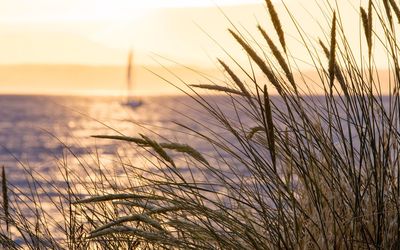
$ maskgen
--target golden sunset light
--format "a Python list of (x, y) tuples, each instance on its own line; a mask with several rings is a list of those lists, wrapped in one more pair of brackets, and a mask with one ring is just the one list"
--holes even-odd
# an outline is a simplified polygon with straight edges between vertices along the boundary
[[(255, 26), (260, 23), (269, 29), (273, 28), (265, 14), (264, 1), (218, 0), (197, 1), (177, 0), (166, 1), (162, 0), (142, 1), (121, 0), (112, 2), (107, 0), (67, 1), (37, 0), (33, 3), (25, 0), (7, 1), (2, 0), (3, 6), (0, 10), (0, 33), (4, 35), (0, 41), (0, 65), (8, 66), (0, 69), (0, 76), (4, 77), (0, 85), (0, 92), (14, 93), (23, 87), (23, 93), (37, 93), (57, 94), (62, 90), (72, 94), (103, 94), (118, 95), (124, 92), (124, 69), (129, 51), (134, 50), (136, 77), (139, 87), (136, 93), (144, 95), (175, 94), (179, 92), (142, 67), (147, 65), (154, 70), (162, 64), (172, 66), (183, 74), (182, 69), (172, 62), (206, 70), (214, 75), (221, 75), (215, 68), (215, 57), (226, 57), (217, 42), (224, 44), (224, 48), (244, 64), (248, 60), (226, 30), (233, 25), (246, 28), (247, 32), (257, 33), (255, 37), (260, 37)], [(302, 1), (293, 0), (286, 3), (286, 7), (282, 2), (275, 1), (276, 8), (283, 14), (282, 22), (289, 35), (287, 41), (293, 46), (297, 46), (302, 42), (292, 38), (298, 31), (287, 12), (286, 8), (295, 9), (307, 24), (302, 26), (303, 31), (315, 40), (323, 34), (319, 25), (327, 22), (323, 11), (313, 11), (309, 6), (314, 4), (314, 0)], [(354, 22), (356, 10), (350, 1), (340, 6), (345, 21), (353, 26), (350, 30), (357, 27), (357, 22)], [(308, 51), (304, 47), (291, 52), (293, 58), (307, 57)], [(313, 66), (306, 60), (297, 60), (299, 69), (306, 70)], [(347, 41), (357, 47), (359, 36), (350, 36)], [(67, 65), (65, 75), (58, 73), (60, 65)], [(376, 64), (381, 65), (386, 63), (383, 57), (376, 57)], [(83, 69), (82, 66), (92, 67), (74, 74), (73, 69)], [(29, 79), (36, 84), (27, 85), (25, 78)], [(28, 72), (22, 76), (17, 73), (22, 70)], [(56, 69), (52, 70), (52, 65), (58, 65)], [(109, 70), (99, 71), (101, 67)], [(318, 8), (324, 8), (322, 2)], [(169, 59), (163, 61), (160, 56)]]
[(400, 32), (400, 4), (398, 0), (59, 0), (0, 0), (0, 249), (25, 250), (134, 250), (150, 249), (205, 250), (331, 249), (400, 249)]
[[(142, 69), (141, 65), (159, 65), (154, 59), (155, 53), (181, 63), (203, 68), (211, 67), (215, 63), (208, 57), (216, 48), (201, 28), (210, 27), (210, 35), (230, 39), (226, 32), (221, 36), (220, 30), (226, 31), (227, 22), (216, 6), (223, 8), (234, 19), (248, 21), (240, 16), (244, 13), (262, 13), (262, 1), (210, 1), (130, 1), (126, 0), (114, 1), (59, 1), (39, 0), (34, 3), (28, 1), (18, 0), (16, 1), (4, 1), (0, 13), (0, 33), (4, 35), (0, 42), (0, 65), (0, 76), (4, 79), (0, 84), (0, 92), (13, 93), (22, 89), (23, 93), (40, 93), (55, 94), (66, 91), (71, 94), (119, 94), (124, 91), (124, 73), (128, 51), (133, 49), (135, 54), (136, 80), (147, 83), (145, 87), (139, 88), (138, 93), (148, 95), (169, 94), (178, 93), (175, 89), (165, 84), (153, 75)], [(65, 67), (65, 75), (59, 71), (61, 65), (70, 65)], [(31, 85), (26, 85), (26, 79), (30, 79)], [(92, 67), (82, 71), (83, 66)], [(24, 75), (17, 74), (24, 70)]]
[[(123, 64), (121, 53), (132, 47), (141, 51), (163, 52), (163, 50), (171, 50), (172, 44), (176, 53), (178, 47), (182, 50), (182, 44), (178, 45), (173, 41), (184, 37), (191, 38), (194, 34), (197, 38), (201, 32), (194, 24), (207, 26), (213, 21), (223, 19), (221, 13), (217, 10), (217, 6), (238, 9), (244, 3), (248, 12), (254, 12), (257, 1), (143, 1), (130, 1), (126, 0), (114, 1), (52, 1), (40, 0), (33, 4), (20, 0), (15, 1), (6, 1), (0, 11), (0, 31), (7, 35), (0, 49), (9, 51), (11, 45), (17, 47), (9, 52), (8, 63), (36, 63), (67, 63), (90, 64)], [(80, 45), (82, 51), (88, 47), (100, 55), (98, 59), (92, 55), (85, 55), (69, 52), (68, 58), (62, 46), (73, 47)], [(182, 40), (185, 46), (189, 46), (187, 40)], [(237, 13), (233, 13), (233, 19), (237, 19)], [(60, 48), (57, 52), (56, 46)]]

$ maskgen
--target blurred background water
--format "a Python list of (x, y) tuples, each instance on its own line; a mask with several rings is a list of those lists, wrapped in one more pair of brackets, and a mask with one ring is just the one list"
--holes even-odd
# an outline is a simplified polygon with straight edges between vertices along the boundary
[[(77, 158), (91, 157), (96, 159), (95, 155), (100, 155), (102, 160), (115, 159), (116, 154), (134, 157), (135, 151), (134, 147), (126, 143), (92, 138), (91, 135), (107, 135), (120, 133), (130, 136), (137, 136), (141, 133), (152, 136), (158, 135), (173, 140), (188, 143), (203, 153), (210, 153), (214, 150), (190, 135), (175, 123), (183, 123), (194, 130), (205, 132), (203, 127), (198, 123), (206, 123), (209, 129), (212, 125), (212, 121), (208, 115), (204, 113), (196, 102), (187, 96), (174, 96), (152, 97), (143, 98), (144, 105), (133, 109), (123, 104), (123, 98), (119, 97), (21, 96), (2, 95), (0, 99), (0, 164), (5, 166), (10, 180), (14, 183), (21, 185), (25, 182), (22, 166), (30, 167), (44, 176), (53, 177), (57, 171), (57, 162), (67, 154), (72, 152)], [(222, 96), (209, 96), (208, 100), (217, 105), (223, 106), (226, 101)], [(74, 161), (69, 161), (69, 167), (74, 168)], [(216, 125), (214, 129), (219, 130)]]

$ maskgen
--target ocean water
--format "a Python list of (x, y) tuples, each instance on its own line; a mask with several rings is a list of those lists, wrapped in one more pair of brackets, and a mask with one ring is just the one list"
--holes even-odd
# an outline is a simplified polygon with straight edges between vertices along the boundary
[[(235, 141), (230, 133), (220, 126), (216, 120), (211, 117), (199, 103), (187, 96), (143, 97), (144, 105), (133, 109), (123, 104), (123, 99), (116, 97), (79, 97), (57, 96), (10, 96), (2, 95), (0, 99), (0, 165), (5, 166), (8, 179), (14, 189), (29, 195), (31, 187), (27, 173), (33, 169), (34, 175), (50, 182), (40, 183), (45, 187), (52, 183), (57, 187), (65, 185), (64, 178), (60, 172), (60, 162), (65, 163), (72, 171), (82, 171), (81, 178), (86, 177), (79, 160), (96, 165), (98, 159), (106, 170), (116, 164), (120, 164), (119, 159), (128, 160), (132, 165), (146, 164), (146, 159), (141, 158), (141, 152), (134, 145), (124, 142), (92, 138), (91, 135), (113, 135), (120, 134), (138, 137), (142, 134), (161, 140), (170, 140), (190, 145), (211, 159), (215, 159), (229, 156), (215, 150), (209, 143), (196, 137), (195, 133), (209, 134), (215, 133), (226, 142), (234, 145)], [(238, 115), (247, 128), (254, 126), (246, 115), (246, 110), (240, 110), (240, 104), (233, 105), (229, 98), (221, 96), (207, 96), (206, 101), (221, 110), (228, 117), (234, 120)], [(62, 221), (53, 204), (47, 200), (43, 200), (43, 206), (47, 213), (56, 220)], [(323, 97), (311, 97), (315, 103), (323, 103)], [(383, 98), (384, 107), (389, 107), (389, 98)], [(178, 123), (182, 123), (193, 131), (183, 129)], [(234, 113), (233, 107), (239, 108), (239, 114)], [(279, 104), (279, 99), (274, 99), (275, 103)], [(25, 205), (29, 207), (29, 199)], [(123, 172), (115, 174), (123, 175)]]
[[(203, 153), (212, 154), (213, 148), (181, 128), (177, 123), (182, 123), (195, 131), (206, 132), (201, 130), (212, 127), (212, 122), (210, 118), (199, 106), (196, 102), (189, 97), (182, 96), (144, 97), (142, 106), (134, 109), (124, 105), (124, 99), (117, 97), (26, 96), (0, 95), (0, 165), (5, 167), (9, 188), (15, 191), (18, 195), (10, 195), (12, 200), (16, 200), (24, 218), (34, 218), (33, 204), (29, 197), (33, 188), (39, 195), (43, 211), (55, 221), (63, 221), (59, 208), (53, 203), (59, 196), (54, 188), (66, 188), (65, 180), (61, 166), (66, 166), (85, 180), (87, 173), (82, 166), (82, 161), (87, 165), (96, 166), (100, 161), (103, 168), (108, 170), (124, 161), (134, 164), (146, 164), (146, 159), (140, 159), (141, 153), (136, 146), (125, 142), (92, 138), (91, 135), (114, 135), (119, 134), (138, 137), (142, 134), (161, 140), (169, 139), (177, 142), (188, 143)], [(222, 107), (226, 101), (223, 97), (211, 96), (207, 100)], [(36, 186), (32, 186), (31, 175), (37, 180)], [(57, 229), (58, 225), (51, 225), (50, 228)], [(218, 132), (218, 125), (213, 129)]]
[[(59, 174), (59, 162), (65, 159), (66, 155), (74, 156), (72, 160), (68, 160), (68, 167), (72, 169), (79, 167), (75, 158), (89, 158), (93, 159), (98, 156), (106, 163), (115, 159), (116, 155), (122, 155), (134, 159), (137, 152), (133, 146), (126, 143), (92, 138), (91, 135), (113, 135), (121, 133), (128, 136), (139, 136), (145, 134), (151, 137), (164, 138), (183, 143), (188, 143), (203, 153), (212, 154), (214, 150), (195, 137), (188, 135), (188, 131), (184, 131), (175, 123), (183, 123), (195, 131), (206, 132), (201, 130), (214, 126), (212, 120), (196, 102), (187, 96), (168, 96), (143, 98), (144, 105), (133, 109), (123, 104), (123, 99), (118, 97), (85, 97), (53, 96), (20, 96), (2, 95), (0, 99), (0, 165), (5, 166), (8, 178), (13, 184), (23, 187), (27, 181), (24, 169), (31, 169), (48, 179), (53, 178)], [(220, 96), (212, 96), (207, 99), (216, 105), (223, 107), (226, 99)], [(217, 133), (219, 128), (216, 124), (213, 129)], [(200, 124), (207, 124), (206, 128)], [(220, 134), (225, 132), (221, 130)]]
[[(230, 143), (235, 143), (231, 134), (206, 112), (204, 107), (188, 96), (174, 96), (144, 97), (142, 106), (133, 109), (123, 104), (124, 100), (119, 97), (36, 96), (24, 96), (0, 95), (0, 166), (5, 166), (9, 180), (17, 185), (23, 186), (26, 181), (25, 169), (30, 168), (41, 174), (44, 178), (59, 177), (59, 161), (67, 162), (70, 169), (80, 168), (77, 158), (93, 160), (101, 158), (103, 164), (111, 164), (117, 155), (134, 162), (138, 157), (137, 147), (128, 143), (93, 138), (92, 135), (116, 135), (120, 133), (124, 135), (138, 137), (142, 134), (162, 141), (167, 140), (188, 144), (195, 148), (203, 154), (217, 157), (215, 150), (211, 145), (195, 136), (195, 132), (204, 133), (216, 133)], [(224, 112), (226, 116), (234, 120), (236, 115), (231, 108), (235, 107), (241, 112), (240, 119), (248, 128), (252, 127), (251, 121), (247, 121), (246, 111), (240, 110), (240, 105), (233, 105), (229, 97), (217, 96), (207, 96), (206, 101)], [(194, 131), (184, 130), (177, 123), (183, 124)], [(384, 106), (388, 106), (389, 98), (383, 98)], [(322, 102), (323, 98), (313, 97), (314, 101)]]

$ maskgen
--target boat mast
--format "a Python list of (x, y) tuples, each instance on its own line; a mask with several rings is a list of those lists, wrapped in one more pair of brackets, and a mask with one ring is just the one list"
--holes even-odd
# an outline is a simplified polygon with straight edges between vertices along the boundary
[(128, 56), (127, 73), (127, 97), (128, 101), (129, 101), (131, 94), (132, 96), (133, 82), (133, 76), (132, 72), (133, 60), (133, 54), (132, 50), (130, 50)]

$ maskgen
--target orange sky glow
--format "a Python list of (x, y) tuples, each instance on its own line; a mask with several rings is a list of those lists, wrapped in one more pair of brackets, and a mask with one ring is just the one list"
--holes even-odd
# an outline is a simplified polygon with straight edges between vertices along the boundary
[[(76, 92), (83, 91), (87, 93), (98, 91), (108, 93), (112, 90), (124, 89), (124, 70), (115, 67), (123, 68), (126, 64), (128, 51), (133, 48), (135, 55), (135, 64), (140, 65), (149, 65), (153, 68), (160, 64), (177, 67), (170, 61), (159, 58), (164, 57), (181, 64), (194, 66), (208, 70), (215, 68), (216, 58), (227, 58), (220, 45), (241, 62), (248, 63), (247, 58), (228, 33), (227, 28), (233, 26), (230, 22), (251, 34), (256, 34), (255, 39), (260, 38), (256, 26), (260, 22), (268, 31), (273, 29), (262, 0), (148, 0), (144, 1), (128, 0), (0, 0), (0, 35), (0, 93), (33, 93)], [(323, 11), (315, 7), (317, 2), (327, 10), (326, 1), (310, 0), (285, 0), (285, 4), (291, 9), (296, 11), (296, 16), (301, 18), (302, 28), (312, 38), (325, 37), (320, 26), (329, 27), (329, 20)], [(288, 38), (289, 47), (296, 48), (293, 52), (293, 57), (303, 58), (306, 53), (304, 46), (299, 46), (300, 42), (294, 38), (297, 30), (288, 16), (281, 0), (274, 1), (277, 11), (282, 15), (281, 19)], [(140, 69), (138, 75), (138, 87), (145, 94), (150, 92), (154, 94), (161, 84)], [(108, 75), (98, 74), (93, 68), (69, 67), (64, 71), (58, 67), (55, 75), (49, 65), (83, 65), (101, 67), (107, 67)], [(352, 9), (351, 1), (344, 1), (348, 3), (343, 9), (343, 21), (356, 24), (356, 9)], [(307, 62), (298, 61), (301, 68), (307, 68)], [(357, 45), (358, 34), (353, 40)], [(26, 74), (21, 74), (22, 68)], [(36, 84), (26, 84), (32, 81)], [(168, 93), (174, 92), (169, 88)], [(96, 86), (102, 86), (95, 90)]]
[[(244, 3), (249, 6), (248, 14), (252, 14), (257, 7), (261, 9), (263, 1), (259, 0), (150, 0), (143, 1), (121, 0), (114, 1), (104, 0), (11, 0), (0, 0), (2, 8), (0, 10), (0, 32), (3, 38), (0, 42), (0, 54), (4, 55), (0, 60), (0, 64), (24, 64), (28, 63), (61, 64), (85, 64), (120, 65), (125, 63), (125, 55), (130, 48), (134, 48), (141, 64), (151, 63), (148, 53), (156, 53), (182, 60), (186, 63), (204, 63), (204, 58), (200, 59), (198, 53), (186, 53), (202, 46), (198, 41), (209, 41), (196, 25), (206, 28), (219, 26), (220, 30), (225, 30), (227, 23), (216, 6), (224, 8), (236, 8), (226, 6), (237, 6)], [(234, 13), (233, 20), (238, 17)], [(180, 56), (180, 51), (185, 57)]]

